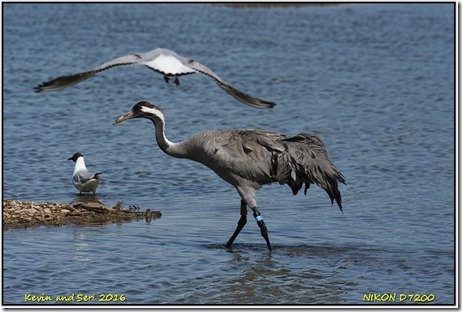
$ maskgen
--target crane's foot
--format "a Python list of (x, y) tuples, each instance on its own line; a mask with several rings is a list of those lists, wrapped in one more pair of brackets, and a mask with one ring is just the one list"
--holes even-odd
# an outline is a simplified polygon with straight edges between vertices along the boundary
[(247, 207), (246, 203), (242, 200), (241, 201), (241, 211), (240, 209), (241, 216), (238, 222), (237, 228), (236, 229), (232, 236), (228, 241), (225, 246), (227, 248), (231, 248), (231, 246), (235, 239), (238, 235), (242, 229), (245, 225), (247, 221)]
[(262, 236), (265, 240), (270, 251), (272, 250), (271, 244), (269, 240), (268, 231), (266, 226), (260, 213), (256, 210), (255, 209), (253, 215), (261, 231), (261, 234)]

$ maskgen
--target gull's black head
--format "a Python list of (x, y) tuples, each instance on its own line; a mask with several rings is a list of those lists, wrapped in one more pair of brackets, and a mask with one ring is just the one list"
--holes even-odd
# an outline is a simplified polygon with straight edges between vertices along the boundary
[(73, 160), (75, 163), (79, 157), (83, 157), (83, 155), (79, 152), (75, 153), (72, 157), (68, 158), (68, 160)]

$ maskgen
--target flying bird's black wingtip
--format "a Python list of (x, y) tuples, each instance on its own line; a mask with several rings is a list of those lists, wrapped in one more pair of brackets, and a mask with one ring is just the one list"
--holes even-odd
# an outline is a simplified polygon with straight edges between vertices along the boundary
[(274, 108), (276, 105), (276, 103), (271, 101), (266, 100), (259, 98), (253, 98), (253, 99), (249, 96), (248, 95), (249, 99), (250, 97), (249, 102), (254, 102), (252, 103), (256, 105), (254, 106), (257, 106), (261, 108), (268, 108), (266, 109)]
[(256, 102), (255, 100), (252, 104), (248, 104), (251, 106), (264, 109), (270, 109), (275, 107), (276, 105), (276, 103), (263, 100), (259, 99), (258, 98)]
[(43, 91), (42, 86), (43, 85), (38, 85), (33, 88), (34, 90), (34, 92), (39, 93)]

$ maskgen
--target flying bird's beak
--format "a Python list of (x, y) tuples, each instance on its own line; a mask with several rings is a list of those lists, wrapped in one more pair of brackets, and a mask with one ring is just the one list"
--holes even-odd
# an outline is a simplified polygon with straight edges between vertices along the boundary
[(122, 122), (122, 121), (126, 121), (125, 120), (134, 118), (135, 116), (132, 111), (130, 111), (126, 113), (117, 118), (114, 122), (113, 125), (115, 125)]

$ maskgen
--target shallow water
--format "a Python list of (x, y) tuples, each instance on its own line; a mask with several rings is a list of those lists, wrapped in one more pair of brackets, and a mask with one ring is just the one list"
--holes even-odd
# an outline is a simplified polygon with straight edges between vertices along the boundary
[[(366, 304), (367, 294), (397, 294), (396, 304), (402, 294), (434, 294), (433, 304), (454, 304), (454, 6), (450, 4), (427, 4), (343, 5), (323, 7), (237, 8), (212, 5), (167, 4), (4, 4), (3, 197), (9, 199), (70, 202), (79, 198), (71, 185), (72, 163), (66, 159), (79, 150), (84, 154), (89, 170), (106, 171), (96, 197), (111, 206), (117, 201), (162, 211), (163, 217), (148, 224), (143, 221), (87, 227), (39, 228), (7, 231), (3, 235), (3, 304), (25, 304), (29, 294), (52, 299), (45, 303), (56, 303), (56, 296), (64, 295), (78, 303), (78, 295), (87, 295), (88, 303), (102, 303), (100, 299), (124, 298), (123, 304)], [(310, 132), (323, 137), (332, 160), (346, 178), (349, 185), (341, 187), (345, 214), (330, 204), (327, 194), (313, 186), (306, 196), (292, 196), (288, 186), (270, 185), (257, 192), (257, 201), (268, 226), (274, 251), (269, 253), (255, 223), (250, 219), (230, 251), (222, 247), (234, 230), (239, 216), (239, 198), (235, 190), (202, 165), (164, 155), (155, 144), (152, 125), (142, 119), (112, 126), (113, 120), (140, 100), (152, 101), (164, 109), (167, 120), (167, 135), (175, 142), (202, 130), (220, 128), (262, 128), (290, 134)], [(257, 110), (239, 104), (203, 76), (183, 76), (180, 88), (164, 83), (161, 76), (139, 67), (110, 70), (63, 91), (35, 94), (31, 88), (42, 81), (92, 67), (117, 56), (148, 50), (164, 46), (206, 64), (224, 79), (247, 93), (279, 103), (274, 110)]]

